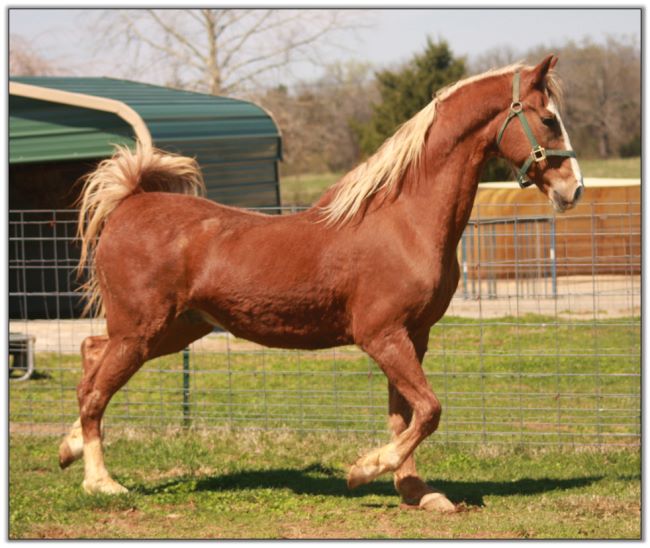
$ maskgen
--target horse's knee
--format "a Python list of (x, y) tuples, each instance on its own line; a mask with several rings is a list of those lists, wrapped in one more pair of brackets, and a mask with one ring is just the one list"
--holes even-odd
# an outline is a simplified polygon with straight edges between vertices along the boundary
[(107, 395), (101, 393), (97, 388), (84, 393), (80, 401), (80, 417), (83, 425), (84, 419), (92, 420), (101, 418), (101, 416), (106, 406), (108, 399)]
[(426, 435), (433, 433), (438, 428), (442, 411), (442, 407), (438, 399), (434, 395), (418, 408), (417, 413), (418, 418)]
[(92, 381), (85, 374), (82, 379), (77, 385), (76, 391), (77, 395), (77, 399), (80, 409), (83, 407), (85, 399), (92, 389)]

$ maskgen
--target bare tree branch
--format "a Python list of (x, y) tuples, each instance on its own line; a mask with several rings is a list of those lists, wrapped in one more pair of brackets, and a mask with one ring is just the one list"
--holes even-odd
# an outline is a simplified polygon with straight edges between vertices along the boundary
[[(135, 25), (129, 24), (128, 28), (129, 34), (127, 40), (134, 43), (138, 47), (141, 43), (165, 54), (172, 59), (179, 58), (179, 52), (174, 47), (163, 42), (157, 42), (151, 39)], [(186, 63), (200, 70), (204, 70), (204, 64), (197, 59), (193, 59), (192, 57), (183, 56), (182, 60)]]
[(171, 25), (164, 22), (160, 16), (156, 12), (156, 10), (148, 9), (147, 12), (150, 16), (159, 26), (165, 33), (171, 36), (182, 46), (188, 48), (196, 57), (202, 58), (205, 54), (197, 49), (191, 41), (185, 37), (175, 28)]
[(347, 11), (344, 18), (337, 10), (207, 9), (167, 11), (152, 9), (114, 10), (104, 12), (97, 22), (105, 37), (126, 45), (126, 62), (130, 59), (137, 64), (145, 61), (144, 71), (156, 66), (166, 80), (215, 94), (239, 92), (244, 84), (261, 78), (273, 71), (279, 74), (299, 62), (315, 63), (320, 60), (322, 48), (332, 46), (332, 39), (338, 31), (346, 28)]
[(9, 74), (12, 76), (50, 76), (61, 72), (52, 62), (48, 60), (27, 41), (22, 36), (11, 34), (9, 38)]
[[(264, 32), (270, 27), (265, 28), (261, 25), (274, 13), (270, 10), (266, 10), (259, 19), (244, 32), (232, 39), (235, 43), (227, 49), (228, 53), (223, 57), (223, 65), (228, 66), (232, 60), (233, 54), (237, 53), (250, 38), (256, 34)], [(227, 50), (223, 46), (222, 49)]]

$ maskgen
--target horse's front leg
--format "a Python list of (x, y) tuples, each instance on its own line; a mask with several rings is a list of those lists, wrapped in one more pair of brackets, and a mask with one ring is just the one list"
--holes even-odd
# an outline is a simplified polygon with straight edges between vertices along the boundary
[[(393, 473), (394, 483), (396, 489), (405, 503), (411, 505), (418, 505), (425, 509), (448, 511), (453, 511), (454, 507), (442, 494), (429, 486), (421, 479), (417, 471), (414, 456), (412, 452)], [(389, 395), (389, 425), (392, 431), (393, 441), (408, 428), (412, 418), (412, 411), (408, 403), (394, 387), (390, 382), (388, 387)]]
[[(353, 488), (371, 481), (381, 474), (388, 472), (398, 472), (403, 478), (400, 484), (404, 490), (412, 490), (411, 497), (419, 497), (418, 503), (424, 507), (441, 511), (452, 511), (456, 508), (443, 494), (433, 492), (419, 479), (406, 480), (410, 472), (415, 470), (412, 454), (416, 447), (429, 435), (437, 429), (441, 413), (440, 403), (429, 386), (413, 343), (405, 330), (401, 329), (388, 333), (382, 333), (362, 345), (363, 349), (378, 363), (387, 376), (390, 384), (404, 400), (408, 406), (409, 412), (404, 406), (402, 419), (409, 418), (408, 426), (395, 434), (391, 443), (371, 451), (362, 457), (351, 467), (348, 477), (348, 487)], [(399, 404), (399, 400), (393, 397), (393, 402)]]

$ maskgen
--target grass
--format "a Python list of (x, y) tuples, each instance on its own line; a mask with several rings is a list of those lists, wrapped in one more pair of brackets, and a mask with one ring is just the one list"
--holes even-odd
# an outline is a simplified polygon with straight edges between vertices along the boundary
[(429, 443), (417, 452), (420, 474), (443, 492), (462, 510), (447, 516), (401, 507), (390, 477), (381, 477), (372, 483), (349, 492), (345, 484), (346, 469), (361, 450), (371, 447), (373, 441), (359, 436), (320, 434), (230, 432), (226, 429), (212, 433), (172, 430), (158, 434), (110, 431), (107, 437), (107, 463), (114, 476), (131, 491), (116, 497), (84, 495), (80, 487), (84, 468), (79, 462), (61, 473), (56, 464), (57, 438), (13, 435), (10, 439), (9, 510), (9, 539), (60, 538), (363, 538), (367, 539), (390, 538), (591, 538), (640, 539), (640, 456), (637, 450), (578, 451), (481, 448), (445, 448)]
[(611, 158), (606, 160), (598, 159), (579, 159), (579, 163), (584, 177), (605, 178), (640, 178), (641, 174), (641, 162), (639, 157), (633, 157), (629, 158)]
[(286, 205), (307, 206), (313, 204), (324, 192), (328, 188), (339, 180), (343, 173), (324, 173), (322, 174), (304, 174), (289, 176), (282, 176), (280, 185), (282, 204)]
[[(240, 340), (232, 340), (227, 352), (192, 351), (188, 410), (193, 428), (183, 430), (182, 360), (179, 354), (150, 362), (113, 398), (107, 416), (107, 467), (131, 492), (119, 497), (87, 496), (80, 490), (83, 468), (80, 462), (62, 473), (57, 466), (58, 437), (14, 434), (10, 437), (9, 535), (13, 538), (640, 538), (640, 456), (638, 451), (640, 395), (640, 318), (583, 321), (532, 315), (486, 320), (446, 317), (433, 328), (424, 368), (444, 407), (441, 428), (417, 453), (421, 474), (460, 505), (461, 512), (446, 517), (401, 507), (388, 476), (351, 492), (344, 486), (347, 468), (361, 452), (388, 440), (386, 428), (386, 380), (375, 365), (353, 347), (313, 353), (265, 350)], [(78, 414), (75, 391), (81, 368), (76, 355), (38, 354), (35, 379), (10, 385), (9, 413), (12, 427), (22, 426), (42, 434), (68, 426)], [(584, 444), (603, 444), (598, 450)]]
[[(290, 176), (282, 176), (281, 181), (281, 189), (282, 203), (287, 206), (295, 205), (300, 206), (311, 205), (322, 195), (324, 191), (338, 181), (344, 173), (325, 173), (323, 174), (306, 174)], [(627, 158), (593, 159), (579, 158), (580, 167), (584, 177), (605, 178), (639, 178), (641, 167), (640, 157)]]

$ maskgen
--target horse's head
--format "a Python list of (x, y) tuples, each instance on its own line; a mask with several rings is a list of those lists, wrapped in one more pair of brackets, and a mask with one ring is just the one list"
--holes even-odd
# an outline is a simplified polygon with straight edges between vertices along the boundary
[(509, 160), (515, 167), (519, 183), (522, 188), (534, 184), (547, 196), (557, 211), (562, 212), (575, 206), (583, 192), (583, 182), (581, 173), (558, 109), (557, 89), (549, 72), (556, 64), (558, 58), (550, 55), (534, 68), (524, 68), (516, 72), (512, 78), (512, 102), (508, 110), (503, 116), (504, 120), (497, 135), (497, 145), (502, 156)]

